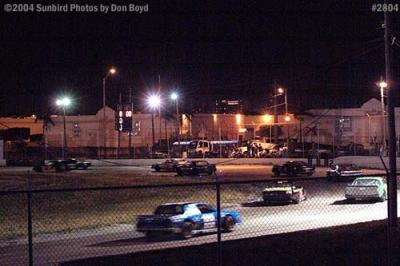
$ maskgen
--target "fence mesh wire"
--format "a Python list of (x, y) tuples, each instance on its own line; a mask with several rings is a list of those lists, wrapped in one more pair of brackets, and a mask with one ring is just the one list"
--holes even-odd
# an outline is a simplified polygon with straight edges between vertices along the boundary
[(13, 194), (9, 195), (0, 195), (0, 265), (26, 265), (28, 262), (28, 246), (27, 235), (28, 231), (27, 200), (27, 194)]
[[(56, 264), (60, 262), (92, 257), (132, 253), (136, 252), (189, 246), (217, 242), (216, 230), (200, 231), (196, 223), (204, 222), (185, 213), (184, 222), (189, 222), (193, 224), (192, 230), (197, 234), (186, 240), (181, 230), (169, 235), (157, 230), (155, 235), (137, 231), (138, 216), (153, 215), (158, 206), (168, 203), (183, 203), (188, 202), (209, 204), (215, 209), (202, 212), (202, 216), (217, 212), (217, 183), (198, 184), (116, 188), (104, 188), (96, 190), (42, 191), (32, 193), (32, 201), (33, 256), (34, 264)], [(378, 195), (376, 199), (357, 201), (346, 199), (345, 192), (348, 182), (333, 182), (320, 177), (310, 179), (290, 179), (286, 182), (267, 181), (231, 182), (220, 182), (221, 225), (224, 226), (229, 216), (240, 215), (240, 219), (235, 216), (233, 230), (224, 230), (221, 237), (223, 241), (277, 234), (385, 219), (387, 218), (387, 205), (382, 194)], [(0, 195), (0, 257), (1, 265), (26, 265), (28, 261), (27, 226), (27, 193)], [(213, 221), (216, 228), (216, 214)]]

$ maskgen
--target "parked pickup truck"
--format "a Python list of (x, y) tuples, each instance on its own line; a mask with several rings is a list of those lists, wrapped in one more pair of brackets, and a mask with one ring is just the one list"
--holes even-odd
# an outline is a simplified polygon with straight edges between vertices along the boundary
[(383, 177), (361, 177), (355, 179), (352, 183), (345, 188), (345, 198), (348, 200), (369, 200), (374, 199), (382, 202), (387, 199), (387, 188), (386, 179)]
[[(191, 237), (196, 233), (214, 231), (217, 229), (217, 210), (207, 203), (195, 202), (187, 202), (183, 203), (169, 203), (158, 206), (153, 215), (146, 215), (138, 216), (137, 221), (136, 228), (138, 232), (145, 233), (147, 238), (155, 237), (162, 234), (171, 233), (180, 235), (182, 238), (186, 239)], [(233, 230), (236, 224), (240, 224), (241, 220), (239, 213), (235, 211), (221, 210), (221, 231), (229, 232)]]

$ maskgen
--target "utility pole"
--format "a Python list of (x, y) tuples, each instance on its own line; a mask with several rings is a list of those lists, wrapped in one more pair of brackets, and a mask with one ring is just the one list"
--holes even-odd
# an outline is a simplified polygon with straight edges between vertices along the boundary
[(221, 124), (219, 124), (219, 135), (220, 145), (219, 150), (220, 154), (220, 158), (222, 158), (222, 145), (221, 143), (222, 139), (222, 135)]
[[(128, 152), (130, 158), (132, 155), (132, 127), (131, 127), (129, 132), (128, 133)], [(132, 114), (133, 114), (133, 108), (132, 95), (132, 88), (130, 88), (129, 91), (129, 100), (131, 107)], [(131, 119), (133, 120), (133, 115), (132, 116)], [(133, 125), (133, 121), (132, 122)]]
[(384, 83), (383, 80), (382, 75), (381, 77), (380, 85), (381, 103), (381, 110), (382, 128), (382, 140), (383, 150), (385, 155), (383, 156), (386, 156), (386, 149), (387, 151), (386, 142), (386, 116), (384, 99), (385, 95), (384, 91), (385, 87), (385, 86), (383, 85), (388, 83)]
[(106, 77), (107, 77), (106, 75), (103, 79), (103, 158), (106, 158), (106, 153), (107, 155), (106, 148), (106, 95), (105, 97), (106, 89)]
[(151, 113), (151, 117), (152, 133), (152, 138), (151, 153), (151, 159), (153, 159), (154, 148), (155, 138), (154, 122), (154, 111), (153, 109)]
[(167, 120), (165, 117), (164, 121), (165, 131), (165, 137), (167, 144), (167, 152), (169, 158), (170, 156), (170, 148), (168, 136), (167, 124)]
[(288, 106), (287, 93), (287, 89), (284, 90), (285, 95), (284, 93), (285, 108), (285, 114), (287, 117), (288, 113)]
[[(121, 131), (119, 127), (118, 130), (118, 137), (117, 152), (117, 159), (119, 159), (120, 154), (121, 138)], [(122, 111), (125, 108), (122, 108), (122, 95), (120, 90), (119, 99), (119, 104), (121, 108)]]
[(65, 156), (67, 147), (67, 143), (66, 128), (66, 114), (65, 107), (64, 104), (62, 108), (63, 110), (63, 145), (62, 154), (62, 158), (65, 159)]
[[(161, 148), (162, 132), (162, 125), (161, 108), (161, 103), (158, 108), (159, 108), (159, 138), (159, 145), (160, 147), (158, 148)], [(161, 80), (160, 75), (159, 73), (158, 80), (158, 94), (160, 98), (161, 96)]]
[[(389, 178), (388, 183), (388, 213), (389, 233), (390, 235), (390, 228), (397, 227), (397, 187), (396, 164), (396, 150), (395, 129), (395, 125), (394, 100), (395, 96), (394, 92), (393, 83), (390, 76), (390, 37), (388, 12), (386, 10), (384, 13), (384, 27), (385, 49), (385, 71), (387, 87), (388, 124), (389, 138)], [(383, 1), (387, 5), (387, 0)]]
[(277, 85), (276, 81), (274, 81), (273, 90), (274, 95), (273, 99), (274, 111), (274, 123), (273, 127), (274, 137), (274, 144), (277, 144), (278, 142), (278, 128), (277, 126), (278, 122), (277, 105), (277, 96), (276, 98), (277, 92)]

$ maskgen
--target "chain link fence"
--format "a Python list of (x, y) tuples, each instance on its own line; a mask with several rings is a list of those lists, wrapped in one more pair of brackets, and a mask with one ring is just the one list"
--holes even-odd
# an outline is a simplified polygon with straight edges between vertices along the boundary
[[(206, 244), (217, 244), (223, 254), (226, 241), (272, 235), (387, 219), (387, 195), (382, 192), (371, 192), (371, 188), (379, 188), (372, 183), (366, 184), (366, 190), (353, 199), (357, 199), (375, 193), (373, 198), (366, 200), (354, 200), (346, 198), (346, 187), (352, 179), (342, 182), (333, 182), (320, 177), (267, 180), (195, 183), (188, 184), (91, 188), (5, 192), (0, 193), (0, 265), (51, 265), (81, 259), (184, 247)], [(381, 183), (384, 190), (385, 183)]]

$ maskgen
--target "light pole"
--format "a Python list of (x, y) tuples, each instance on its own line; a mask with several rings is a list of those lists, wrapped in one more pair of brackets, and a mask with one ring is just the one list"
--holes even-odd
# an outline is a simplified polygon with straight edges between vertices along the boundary
[[(151, 155), (151, 159), (153, 156), (155, 139), (154, 124), (154, 111), (160, 108), (161, 104), (161, 99), (159, 95), (157, 94), (153, 94), (155, 95), (150, 95), (147, 99), (147, 103), (150, 108), (152, 111), (152, 136)], [(161, 136), (160, 137), (161, 139)]]
[[(281, 87), (277, 87), (276, 82), (274, 84), (274, 92), (275, 94), (271, 97), (274, 97), (274, 106), (273, 104), (274, 112), (274, 143), (277, 144), (278, 140), (278, 129), (276, 125), (278, 124), (278, 116), (277, 111), (278, 106), (285, 105), (285, 115), (289, 114), (288, 113), (287, 102), (287, 95), (286, 90)], [(277, 101), (277, 97), (281, 96), (284, 95), (284, 103), (278, 104)]]
[(105, 159), (106, 156), (106, 80), (109, 76), (114, 74), (116, 73), (116, 69), (113, 67), (111, 68), (110, 68), (106, 75), (106, 76), (103, 77), (103, 148), (104, 150), (103, 155)]
[(64, 98), (56, 100), (56, 105), (61, 107), (63, 111), (63, 139), (62, 154), (62, 158), (65, 159), (65, 155), (67, 147), (66, 128), (66, 107), (67, 107), (71, 104), (71, 100), (69, 98), (65, 97)]
[(380, 89), (381, 101), (381, 107), (382, 125), (382, 141), (384, 154), (386, 154), (386, 121), (385, 116), (386, 116), (384, 99), (385, 95), (384, 94), (384, 90), (387, 86), (387, 84), (384, 80), (383, 82), (382, 77), (381, 80), (378, 85), (379, 85)]
[(171, 99), (171, 100), (175, 101), (176, 107), (176, 113), (177, 131), (177, 135), (179, 151), (180, 153), (180, 136), (181, 132), (180, 128), (181, 128), (180, 124), (179, 109), (179, 95), (177, 93), (173, 92), (170, 97)]
[(289, 152), (289, 143), (290, 139), (289, 128), (289, 122), (291, 121), (291, 117), (286, 113), (285, 118), (285, 120), (287, 128), (287, 145), (288, 157), (290, 157)]

